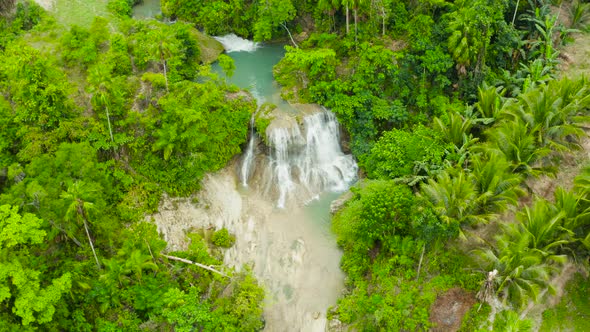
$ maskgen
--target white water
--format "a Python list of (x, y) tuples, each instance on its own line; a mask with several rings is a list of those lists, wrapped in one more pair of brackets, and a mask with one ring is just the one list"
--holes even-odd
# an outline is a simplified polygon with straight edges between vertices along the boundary
[(213, 37), (223, 45), (227, 53), (236, 52), (252, 52), (256, 51), (259, 47), (259, 43), (244, 39), (232, 33), (224, 36), (219, 36)]
[(287, 201), (295, 199), (306, 202), (324, 192), (344, 192), (356, 178), (358, 169), (356, 163), (351, 155), (345, 155), (340, 148), (340, 139), (338, 122), (332, 113), (328, 111), (318, 113), (305, 116), (303, 120), (303, 135), (295, 119), (281, 119), (282, 123), (275, 126), (271, 125), (267, 131), (267, 139), (271, 146), (271, 152), (267, 166), (263, 176), (264, 190), (267, 195), (276, 196), (276, 204), (278, 208), (285, 208)]
[(240, 176), (241, 182), (244, 187), (248, 187), (248, 180), (251, 175), (254, 161), (255, 153), (255, 148), (257, 137), (256, 133), (254, 129), (255, 114), (251, 117), (250, 126), (250, 136), (247, 148), (243, 158), (242, 165), (240, 171)]

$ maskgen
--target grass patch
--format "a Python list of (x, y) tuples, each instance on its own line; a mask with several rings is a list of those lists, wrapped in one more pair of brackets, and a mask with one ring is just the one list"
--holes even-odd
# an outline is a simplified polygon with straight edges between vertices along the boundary
[(539, 331), (543, 332), (566, 331), (590, 331), (590, 279), (584, 278), (581, 274), (577, 273), (573, 279), (567, 284), (565, 293), (560, 303), (556, 306), (543, 312), (543, 321)]
[(107, 18), (110, 22), (115, 17), (107, 11), (107, 6), (108, 0), (55, 0), (55, 5), (53, 12), (58, 23), (66, 26), (77, 25), (89, 28), (95, 16), (101, 16)]

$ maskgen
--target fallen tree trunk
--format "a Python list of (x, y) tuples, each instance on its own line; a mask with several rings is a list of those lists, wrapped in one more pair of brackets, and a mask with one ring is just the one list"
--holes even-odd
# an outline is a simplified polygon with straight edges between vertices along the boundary
[(179, 257), (162, 254), (162, 256), (167, 258), (171, 260), (179, 261), (188, 264), (195, 265), (199, 267), (218, 274), (223, 276), (229, 278), (229, 276), (209, 266), (195, 262), (185, 259)]

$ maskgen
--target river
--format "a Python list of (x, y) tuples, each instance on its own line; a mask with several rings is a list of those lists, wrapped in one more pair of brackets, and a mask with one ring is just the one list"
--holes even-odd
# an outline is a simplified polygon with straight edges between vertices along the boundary
[[(357, 168), (352, 156), (343, 154), (340, 149), (337, 123), (332, 114), (321, 110), (311, 114), (302, 114), (281, 99), (279, 87), (273, 79), (272, 68), (284, 55), (283, 45), (260, 45), (232, 36), (217, 38), (223, 43), (228, 53), (234, 60), (236, 69), (229, 81), (251, 92), (259, 102), (273, 102), (292, 121), (286, 127), (282, 127), (283, 122), (272, 123), (267, 141), (275, 142), (268, 149), (254, 136), (253, 162), (249, 167), (254, 168), (250, 178), (240, 178), (245, 156), (216, 174), (208, 175), (196, 200), (178, 199), (165, 199), (154, 219), (171, 250), (180, 249), (186, 246), (184, 232), (191, 228), (225, 227), (236, 236), (236, 244), (225, 252), (224, 263), (239, 270), (248, 263), (266, 291), (264, 314), (266, 323), (265, 331), (325, 331), (327, 324), (327, 309), (336, 303), (344, 287), (344, 276), (339, 266), (342, 254), (331, 231), (329, 210), (331, 202), (355, 180)], [(215, 71), (220, 72), (220, 68), (213, 66)], [(282, 138), (273, 141), (274, 135)]]

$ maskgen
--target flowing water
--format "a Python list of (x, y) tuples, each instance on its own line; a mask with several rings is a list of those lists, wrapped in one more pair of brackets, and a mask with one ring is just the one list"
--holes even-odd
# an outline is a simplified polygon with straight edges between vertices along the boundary
[(144, 0), (139, 4), (132, 8), (132, 14), (133, 18), (137, 19), (141, 19), (152, 18), (162, 13), (161, 10), (160, 0)]
[(251, 175), (254, 164), (256, 151), (256, 146), (258, 141), (256, 132), (254, 131), (254, 127), (255, 117), (258, 111), (252, 115), (249, 127), (250, 129), (248, 144), (246, 150), (244, 154), (240, 171), (240, 180), (243, 187), (248, 187), (248, 181)]
[(329, 204), (356, 179), (357, 167), (352, 157), (341, 152), (338, 123), (331, 113), (318, 107), (312, 112), (302, 113), (282, 100), (279, 88), (273, 80), (272, 67), (285, 54), (282, 45), (260, 45), (232, 36), (218, 37), (235, 62), (236, 70), (229, 80), (236, 85), (250, 90), (259, 103), (271, 102), (278, 106), (277, 119), (270, 124), (266, 133), (267, 148), (256, 134), (252, 132), (243, 155), (236, 163), (215, 174), (206, 177), (196, 200), (180, 199), (164, 199), (158, 213), (153, 217), (171, 250), (186, 248), (185, 230), (203, 227), (226, 228), (236, 236), (236, 244), (224, 253), (224, 263), (239, 270), (248, 264), (266, 290), (264, 314), (266, 323), (265, 331), (325, 331), (327, 324), (327, 309), (335, 304), (344, 287), (344, 276), (339, 267), (341, 253), (330, 230)]

